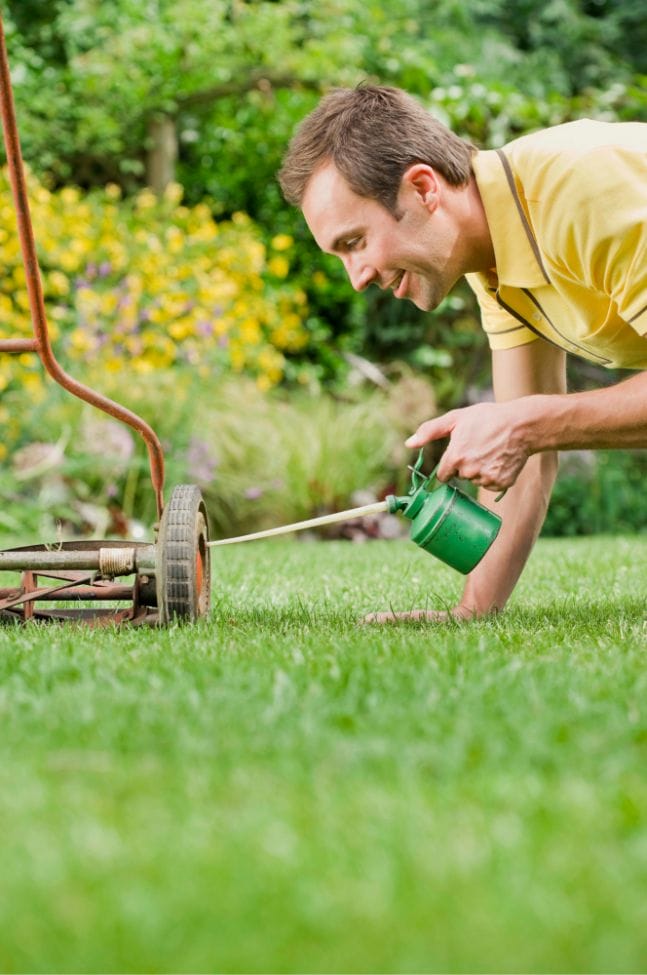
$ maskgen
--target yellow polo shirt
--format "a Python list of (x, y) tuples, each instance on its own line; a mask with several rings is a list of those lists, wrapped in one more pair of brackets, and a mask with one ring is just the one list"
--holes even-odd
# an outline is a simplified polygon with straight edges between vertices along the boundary
[(479, 151), (473, 158), (473, 168), (491, 232), (496, 259), (496, 270), (466, 275), (481, 307), (483, 325), (492, 349), (511, 348), (543, 338), (572, 353), (607, 367), (647, 368), (647, 123), (607, 123), (582, 119), (522, 137), (499, 150)]

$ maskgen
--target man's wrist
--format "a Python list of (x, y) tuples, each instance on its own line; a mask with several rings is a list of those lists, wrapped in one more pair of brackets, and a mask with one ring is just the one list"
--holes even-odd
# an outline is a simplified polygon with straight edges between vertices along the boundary
[(543, 451), (552, 449), (557, 446), (555, 435), (562, 395), (540, 394), (535, 394), (516, 401), (517, 417), (515, 424), (516, 435), (523, 450), (528, 455)]
[(449, 612), (450, 616), (456, 619), (468, 620), (469, 619), (478, 619), (493, 615), (500, 611), (496, 605), (491, 605), (487, 607), (480, 607), (474, 603), (462, 601)]

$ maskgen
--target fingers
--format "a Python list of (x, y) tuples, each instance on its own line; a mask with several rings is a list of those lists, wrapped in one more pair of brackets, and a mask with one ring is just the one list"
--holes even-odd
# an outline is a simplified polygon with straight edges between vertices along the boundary
[(436, 476), (440, 482), (447, 482), (453, 477), (471, 481), (476, 485), (491, 491), (500, 491), (510, 488), (514, 483), (528, 456), (527, 451), (510, 435), (514, 420), (507, 405), (497, 404), (481, 404), (478, 408), (473, 406), (455, 410), (421, 424), (413, 435), (404, 442), (408, 448), (418, 448), (438, 439), (449, 437), (449, 441), (436, 470)]
[(406, 612), (380, 612), (368, 614), (360, 622), (363, 624), (383, 624), (415, 622), (447, 622), (451, 615), (444, 611), (422, 610), (413, 610)]
[(360, 620), (360, 624), (370, 624), (419, 623), (432, 623), (437, 624), (464, 621), (475, 618), (477, 615), (475, 611), (459, 605), (448, 611), (418, 609), (404, 612), (396, 612), (392, 611), (372, 613)]
[(405, 445), (409, 448), (419, 448), (432, 441), (446, 437), (451, 433), (454, 423), (454, 411), (439, 417), (423, 422), (414, 433), (405, 441)]

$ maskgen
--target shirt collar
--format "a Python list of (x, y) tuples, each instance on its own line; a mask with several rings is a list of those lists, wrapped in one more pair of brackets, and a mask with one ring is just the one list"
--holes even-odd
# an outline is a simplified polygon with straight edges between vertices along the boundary
[(483, 204), (494, 248), (498, 281), (502, 285), (531, 288), (551, 283), (542, 263), (539, 249), (521, 202), (507, 156), (500, 150), (487, 150), (476, 153), (471, 162)]

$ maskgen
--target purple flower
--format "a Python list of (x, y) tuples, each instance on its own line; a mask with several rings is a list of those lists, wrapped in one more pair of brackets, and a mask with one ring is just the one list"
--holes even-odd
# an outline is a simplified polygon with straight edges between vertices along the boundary
[(213, 323), (207, 320), (200, 320), (197, 324), (197, 330), (198, 334), (204, 337), (207, 337), (211, 335), (213, 331)]
[(192, 475), (199, 483), (207, 483), (213, 480), (217, 469), (218, 463), (213, 454), (211, 446), (205, 441), (198, 438), (192, 438), (189, 443), (186, 454), (186, 461)]
[(257, 500), (261, 498), (264, 492), (262, 488), (258, 486), (249, 486), (244, 492), (244, 497), (248, 500)]

